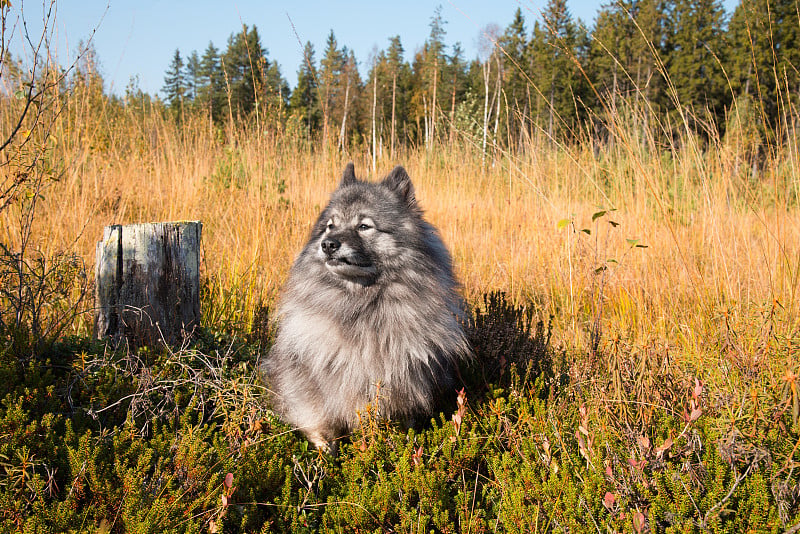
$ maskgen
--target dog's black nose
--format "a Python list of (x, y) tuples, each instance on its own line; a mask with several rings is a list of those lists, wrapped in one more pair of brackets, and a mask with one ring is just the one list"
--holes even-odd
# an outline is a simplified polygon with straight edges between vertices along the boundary
[(336, 251), (340, 248), (341, 244), (339, 241), (333, 238), (326, 238), (321, 244), (322, 251), (327, 255), (330, 256)]

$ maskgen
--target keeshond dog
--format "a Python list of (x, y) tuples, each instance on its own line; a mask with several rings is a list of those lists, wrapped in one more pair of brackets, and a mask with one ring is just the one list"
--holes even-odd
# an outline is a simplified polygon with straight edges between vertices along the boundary
[(397, 166), (380, 182), (372, 183), (356, 179), (352, 162), (346, 167), (339, 185), (313, 227), (310, 238), (294, 263), (277, 310), (277, 337), (261, 367), (272, 396), (273, 409), (282, 419), (301, 430), (316, 447), (331, 451), (336, 439), (352, 432), (369, 406), (382, 418), (413, 424), (415, 417), (430, 414), (440, 396), (454, 390), (458, 362), (471, 356), (462, 324), (464, 312), (449, 254), (436, 229), (424, 219), (410, 179), (403, 167)]

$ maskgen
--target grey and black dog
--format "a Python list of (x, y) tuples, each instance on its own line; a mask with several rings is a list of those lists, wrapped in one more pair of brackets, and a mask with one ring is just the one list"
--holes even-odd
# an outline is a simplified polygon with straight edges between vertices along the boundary
[(380, 417), (410, 424), (417, 415), (430, 414), (440, 396), (454, 389), (458, 361), (469, 358), (470, 350), (462, 325), (463, 307), (449, 254), (436, 229), (423, 219), (410, 178), (400, 165), (381, 181), (375, 184), (356, 179), (352, 162), (346, 168), (339, 185), (313, 227), (309, 241), (293, 264), (277, 313), (277, 338), (261, 367), (273, 396), (273, 408), (284, 420), (302, 431), (313, 444), (328, 451), (336, 440), (358, 427), (359, 415), (371, 406)]

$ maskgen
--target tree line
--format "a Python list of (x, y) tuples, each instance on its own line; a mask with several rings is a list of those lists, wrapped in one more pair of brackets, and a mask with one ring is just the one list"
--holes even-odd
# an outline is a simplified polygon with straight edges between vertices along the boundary
[(391, 150), (402, 143), (427, 144), (466, 135), (474, 143), (522, 147), (534, 135), (560, 141), (578, 138), (585, 134), (601, 139), (625, 116), (658, 137), (677, 138), (687, 134), (708, 138), (723, 135), (732, 118), (745, 112), (762, 140), (777, 140), (791, 130), (792, 112), (800, 93), (800, 23), (797, 0), (742, 0), (729, 18), (719, 0), (616, 0), (600, 7), (593, 28), (571, 15), (565, 0), (550, 0), (531, 26), (519, 8), (507, 28), (490, 25), (483, 29), (480, 56), (468, 61), (460, 44), (446, 44), (446, 24), (438, 7), (430, 19), (430, 34), (420, 49), (408, 55), (399, 36), (390, 37), (386, 49), (379, 50), (360, 66), (352, 50), (340, 44), (331, 30), (319, 59), (312, 43), (306, 42), (294, 90), (290, 89), (277, 63), (271, 60), (254, 25), (231, 35), (223, 52), (210, 43), (202, 55), (194, 51), (184, 58), (176, 49), (162, 88), (168, 108), (177, 113), (200, 109), (216, 121), (254, 118), (344, 147), (351, 143), (365, 142)]

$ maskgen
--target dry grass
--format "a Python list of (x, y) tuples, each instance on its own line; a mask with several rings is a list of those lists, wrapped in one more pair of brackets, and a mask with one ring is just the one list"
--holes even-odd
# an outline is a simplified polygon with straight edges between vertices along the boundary
[[(731, 138), (716, 142), (703, 152), (688, 142), (681, 148), (659, 149), (652, 140), (636, 141), (620, 135), (617, 142), (600, 148), (584, 142), (565, 148), (534, 140), (522, 156), (499, 152), (485, 159), (467, 143), (424, 149), (408, 149), (392, 161), (385, 155), (378, 158), (378, 176), (400, 163), (407, 167), (429, 219), (438, 226), (451, 250), (468, 299), (476, 303), (480, 294), (497, 288), (554, 316), (557, 338), (573, 347), (585, 344), (588, 327), (601, 311), (603, 330), (635, 340), (662, 339), (693, 352), (712, 337), (720, 339), (725, 317), (731, 324), (749, 324), (763, 309), (772, 310), (781, 334), (797, 331), (800, 258), (800, 210), (798, 206), (798, 145), (791, 143), (754, 178), (743, 156), (746, 142)], [(35, 233), (37, 246), (46, 251), (69, 249), (80, 253), (92, 267), (95, 244), (106, 224), (195, 219), (204, 222), (204, 272), (209, 282), (206, 321), (247, 327), (257, 306), (273, 302), (311, 225), (347, 161), (355, 160), (358, 175), (373, 178), (369, 153), (342, 154), (333, 150), (311, 149), (301, 140), (243, 126), (220, 132), (201, 117), (186, 117), (182, 126), (138, 107), (114, 108), (76, 92), (58, 121), (50, 157), (64, 169), (60, 180), (50, 186), (41, 205)], [(15, 210), (5, 211), (0, 222), (3, 240), (14, 241)], [(591, 220), (601, 209), (609, 212)], [(648, 248), (633, 247), (631, 239)]]

